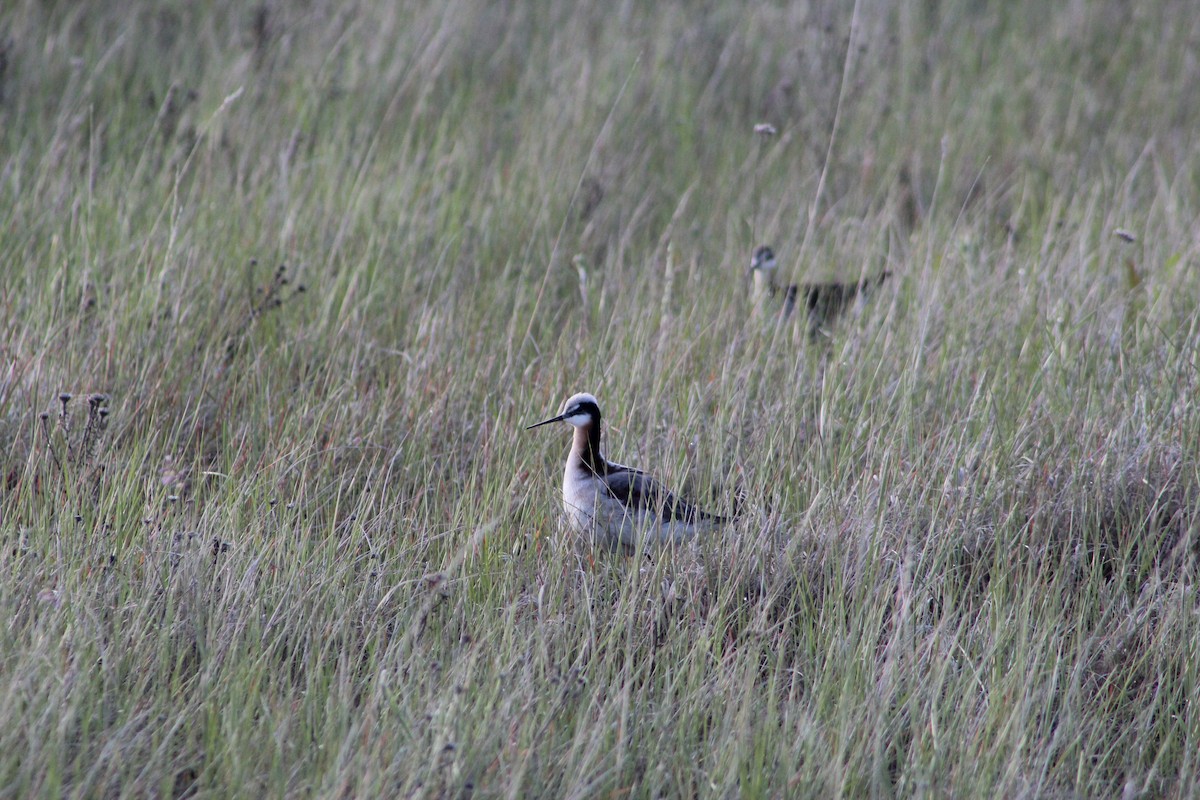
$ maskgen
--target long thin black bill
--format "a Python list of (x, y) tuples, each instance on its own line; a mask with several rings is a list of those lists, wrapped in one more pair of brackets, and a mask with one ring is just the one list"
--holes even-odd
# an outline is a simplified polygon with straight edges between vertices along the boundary
[(566, 416), (564, 413), (557, 416), (526, 427), (526, 430), (530, 430), (541, 426), (556, 422), (562, 421)]

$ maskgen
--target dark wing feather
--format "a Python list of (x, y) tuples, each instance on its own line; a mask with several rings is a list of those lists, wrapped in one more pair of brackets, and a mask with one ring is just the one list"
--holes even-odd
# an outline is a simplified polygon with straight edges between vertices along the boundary
[(807, 311), (812, 324), (819, 325), (829, 321), (838, 316), (861, 293), (865, 293), (875, 284), (880, 284), (890, 276), (890, 271), (883, 271), (878, 277), (865, 279), (852, 285), (835, 282), (804, 284), (800, 287), (805, 294)]
[(662, 522), (679, 521), (691, 523), (705, 519), (717, 519), (675, 496), (652, 477), (636, 469), (622, 467), (611, 471), (604, 478), (609, 494), (631, 510), (642, 509), (659, 514)]
[[(781, 290), (784, 296), (783, 308), (781, 312), (784, 317), (790, 317), (795, 308), (798, 291), (798, 287), (794, 284), (786, 287), (786, 289)], [(773, 289), (774, 293), (778, 294), (781, 291)]]
[(856, 296), (859, 290), (859, 286), (831, 282), (829, 283), (807, 284), (803, 287), (806, 295), (806, 307), (810, 315), (822, 319), (828, 319), (840, 312), (843, 307)]

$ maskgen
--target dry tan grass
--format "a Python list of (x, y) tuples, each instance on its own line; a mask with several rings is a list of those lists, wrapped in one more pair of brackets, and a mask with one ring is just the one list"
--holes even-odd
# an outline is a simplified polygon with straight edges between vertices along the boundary
[[(1114, 0), (1049, 11), (1039, 4), (786, 7), (427, 4), (11, 4), (0, 11), (0, 336), (0, 796), (1066, 796), (1194, 796), (1197, 791), (1197, 472), (1196, 151), (1197, 17), (1182, 0), (1132, 8)], [(594, 551), (566, 536), (556, 521), (563, 439), (522, 433), (573, 391), (587, 389), (605, 403), (609, 451), (724, 511), (741, 498), (742, 520), (719, 537), (676, 550), (625, 555)], [(744, 276), (752, 247), (773, 244), (783, 281), (854, 279), (886, 266), (895, 276), (822, 339), (751, 316)]]

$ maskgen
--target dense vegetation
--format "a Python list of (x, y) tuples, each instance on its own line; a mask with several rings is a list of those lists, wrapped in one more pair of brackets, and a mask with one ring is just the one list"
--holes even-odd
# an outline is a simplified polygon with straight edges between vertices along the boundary
[[(1200, 208), (1200, 17), (1188, 1), (829, 3), (378, 3), (14, 2), (0, 17), (0, 796), (977, 796), (1196, 796), (1200, 787), (1200, 615), (1197, 213)], [(628, 554), (590, 548), (558, 525), (564, 427), (522, 431), (579, 389), (601, 398), (611, 457), (650, 469), (714, 510), (742, 509), (737, 525), (688, 547)], [(821, 337), (752, 312), (745, 277), (752, 247), (772, 243), (786, 281), (854, 279), (886, 266), (894, 278)]]

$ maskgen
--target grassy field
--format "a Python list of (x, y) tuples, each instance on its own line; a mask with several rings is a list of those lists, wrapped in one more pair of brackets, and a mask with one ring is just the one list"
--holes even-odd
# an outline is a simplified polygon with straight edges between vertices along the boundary
[[(0, 17), (0, 797), (1194, 797), (1200, 794), (1200, 416), (1196, 357), (1200, 331), (1200, 20), (1190, 1), (974, 2), (774, 4), (690, 3), (66, 3), (14, 0)], [(600, 397), (610, 456), (651, 470), (715, 511), (742, 510), (736, 525), (690, 546), (631, 554), (594, 549), (560, 527), (559, 496), (567, 427), (522, 430), (583, 389)], [(887, 266), (894, 278), (820, 339), (752, 315), (746, 275), (751, 249), (773, 244), (784, 281), (854, 279)]]

